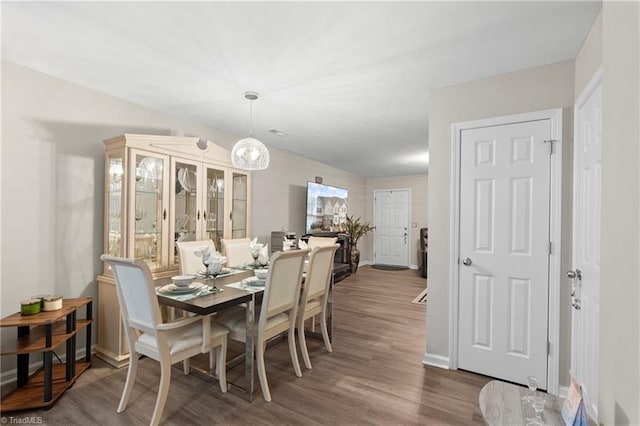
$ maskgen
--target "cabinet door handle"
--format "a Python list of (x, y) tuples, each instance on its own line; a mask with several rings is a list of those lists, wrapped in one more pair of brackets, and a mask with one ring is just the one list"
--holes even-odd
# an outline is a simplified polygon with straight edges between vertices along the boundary
[(230, 212), (230, 220), (233, 220), (233, 212)]
[(197, 214), (197, 220), (201, 219), (200, 218), (200, 213), (198, 209)]
[(163, 211), (163, 220), (166, 220), (167, 216), (167, 214), (166, 207)]
[(203, 210), (203, 219), (206, 220), (207, 215), (205, 210), (204, 212)]

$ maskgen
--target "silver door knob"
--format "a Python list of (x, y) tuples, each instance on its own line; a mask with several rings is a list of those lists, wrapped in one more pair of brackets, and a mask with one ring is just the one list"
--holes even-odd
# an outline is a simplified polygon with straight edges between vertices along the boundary
[(567, 277), (571, 279), (576, 279), (581, 280), (581, 270), (579, 269), (574, 270), (569, 270), (567, 273)]
[(468, 266), (472, 265), (472, 260), (469, 258), (464, 258), (462, 261), (463, 265)]

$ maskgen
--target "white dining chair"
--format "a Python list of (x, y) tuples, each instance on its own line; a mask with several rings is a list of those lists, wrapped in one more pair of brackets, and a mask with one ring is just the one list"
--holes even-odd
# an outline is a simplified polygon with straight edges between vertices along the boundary
[(309, 249), (312, 249), (316, 247), (333, 246), (337, 241), (338, 237), (324, 237), (310, 236), (308, 240), (307, 245)]
[[(212, 346), (226, 346), (228, 329), (216, 324), (212, 325), (210, 316), (198, 316), (182, 318), (178, 321), (163, 323), (156, 292), (148, 266), (144, 261), (102, 255), (100, 259), (111, 266), (115, 280), (115, 286), (130, 352), (128, 372), (125, 384), (117, 412), (121, 413), (126, 409), (136, 377), (139, 355), (143, 355), (160, 362), (161, 376), (157, 398), (151, 421), (152, 426), (159, 423), (167, 398), (171, 375), (171, 365), (183, 361), (185, 374), (189, 373), (189, 358), (198, 354), (210, 352)], [(219, 377), (222, 392), (227, 392), (226, 376), (222, 373)], [(218, 360), (223, 366), (226, 361), (226, 351), (220, 351), (221, 356)]]
[(326, 320), (327, 314), (327, 305), (335, 252), (340, 247), (338, 243), (330, 246), (316, 246), (312, 251), (310, 255), (307, 271), (297, 316), (297, 327), (299, 343), (305, 366), (308, 370), (312, 368), (306, 343), (304, 325), (306, 320), (310, 318), (315, 322), (315, 316), (319, 314), (322, 335), (325, 346), (328, 352), (332, 352), (332, 348), (328, 333)]
[[(198, 240), (196, 241), (190, 241), (176, 242), (176, 246), (178, 250), (181, 275), (194, 275), (199, 272), (204, 271), (205, 267), (202, 261), (202, 257), (197, 255), (196, 252), (208, 248), (213, 252), (215, 250), (215, 243), (211, 240)], [(209, 363), (209, 369), (213, 370), (215, 364), (217, 376), (226, 375), (224, 365), (214, 361), (222, 356), (220, 352), (226, 354), (227, 348), (226, 339), (223, 345), (211, 349)], [(215, 320), (215, 316), (212, 316), (212, 320)], [(225, 354), (223, 359), (227, 359)], [(174, 309), (173, 315), (176, 314)]]
[(250, 246), (251, 240), (248, 238), (239, 238), (237, 239), (222, 239), (221, 242), (224, 254), (227, 258), (227, 264), (230, 266), (241, 266), (254, 261), (251, 252)]
[(209, 247), (212, 253), (216, 251), (215, 245), (212, 240), (198, 240), (196, 241), (190, 241), (176, 242), (176, 246), (178, 250), (180, 269), (180, 273), (183, 275), (187, 274), (190, 275), (194, 275), (200, 271), (204, 271), (205, 267), (202, 261), (202, 257), (195, 254), (195, 253)]
[[(295, 322), (299, 301), (304, 259), (310, 251), (306, 249), (283, 252), (277, 252), (272, 255), (264, 292), (257, 328), (254, 329), (255, 335), (256, 362), (259, 379), (265, 401), (271, 401), (271, 396), (267, 380), (265, 368), (265, 356), (266, 344), (268, 340), (287, 331), (290, 355), (296, 376), (301, 377), (302, 375), (295, 345)], [(220, 322), (230, 330), (229, 338), (234, 340), (245, 341), (247, 332), (245, 311), (238, 311), (230, 315), (220, 318)]]

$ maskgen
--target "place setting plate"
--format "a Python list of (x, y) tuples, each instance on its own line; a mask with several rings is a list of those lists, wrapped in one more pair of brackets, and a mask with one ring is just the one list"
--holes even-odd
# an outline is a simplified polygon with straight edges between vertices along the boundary
[(251, 287), (264, 287), (266, 282), (266, 279), (260, 279), (254, 276), (255, 277), (250, 277), (242, 280), (240, 284)]
[(165, 294), (173, 295), (184, 294), (188, 294), (203, 290), (206, 286), (206, 284), (199, 282), (194, 282), (189, 285), (182, 287), (177, 286), (174, 284), (168, 284), (159, 288), (158, 292)]

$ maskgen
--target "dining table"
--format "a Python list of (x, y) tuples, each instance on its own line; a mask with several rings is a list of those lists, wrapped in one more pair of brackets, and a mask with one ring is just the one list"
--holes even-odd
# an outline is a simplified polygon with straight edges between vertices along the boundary
[[(245, 368), (244, 375), (244, 385), (228, 382), (229, 392), (246, 400), (252, 401), (256, 385), (255, 378), (255, 362), (254, 331), (257, 324), (256, 317), (256, 306), (261, 302), (265, 287), (255, 287), (242, 284), (242, 280), (254, 276), (253, 266), (239, 266), (229, 268), (216, 277), (214, 281), (206, 280), (209, 284), (213, 283), (214, 292), (210, 289), (189, 294), (170, 294), (160, 291), (161, 286), (157, 288), (158, 301), (161, 305), (200, 315), (210, 315), (224, 312), (226, 310), (243, 305), (246, 313), (246, 332), (244, 359)], [(329, 337), (332, 340), (333, 330), (333, 306), (332, 299), (334, 278), (332, 273), (327, 310), (327, 325)], [(320, 333), (306, 332), (309, 337), (322, 338)], [(236, 364), (236, 360), (230, 360), (227, 365)]]
[(209, 315), (218, 313), (244, 304), (246, 312), (246, 318), (247, 334), (244, 357), (245, 369), (245, 381), (244, 386), (229, 382), (228, 386), (230, 392), (252, 402), (255, 388), (254, 337), (253, 331), (256, 323), (255, 318), (255, 306), (261, 299), (264, 288), (243, 288), (240, 283), (244, 279), (254, 275), (253, 271), (245, 269), (233, 269), (228, 273), (222, 274), (214, 279), (216, 291), (209, 291), (204, 294), (200, 292), (193, 294), (169, 294), (157, 291), (158, 301), (162, 305), (199, 315)]

